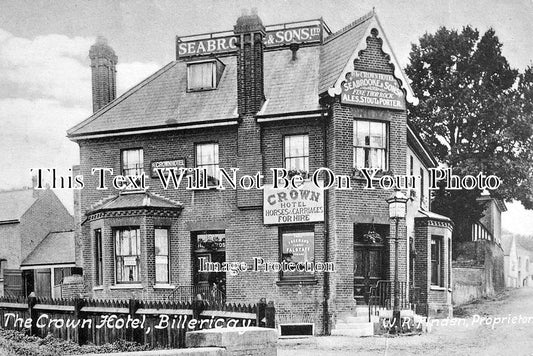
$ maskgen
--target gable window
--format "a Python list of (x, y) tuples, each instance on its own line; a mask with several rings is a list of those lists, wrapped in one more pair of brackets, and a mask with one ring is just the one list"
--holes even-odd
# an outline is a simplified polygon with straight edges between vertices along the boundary
[(204, 62), (200, 63), (191, 63), (187, 65), (188, 73), (187, 90), (199, 90), (214, 89), (216, 86), (216, 67), (215, 62)]
[(284, 167), (288, 170), (295, 170), (309, 172), (309, 136), (306, 134), (300, 134), (298, 135), (288, 135), (284, 137)]
[(354, 168), (360, 169), (363, 168), (375, 168), (383, 170), (387, 170), (387, 123), (363, 120), (354, 120), (353, 131), (353, 150)]
[(155, 239), (154, 243), (155, 247), (155, 270), (156, 284), (168, 284), (169, 282), (169, 229), (165, 228), (155, 228), (154, 235)]
[(138, 148), (136, 149), (128, 149), (122, 150), (121, 159), (122, 175), (126, 176), (140, 176), (143, 172), (143, 148)]
[(140, 282), (140, 231), (139, 227), (122, 227), (114, 230), (115, 242), (116, 279), (116, 283), (136, 283)]
[(205, 169), (207, 175), (207, 179), (208, 185), (218, 185), (219, 154), (219, 148), (218, 143), (202, 143), (200, 144), (196, 144), (195, 165), (197, 169), (201, 170)]
[(102, 236), (101, 229), (95, 229), (94, 232), (95, 254), (95, 285), (98, 286), (103, 284), (103, 266), (102, 261), (103, 263), (102, 244)]
[(443, 265), (443, 238), (440, 236), (432, 236), (431, 241), (431, 285), (438, 286), (442, 287), (444, 282), (443, 279), (442, 267)]
[(311, 226), (307, 228), (281, 230), (281, 262), (291, 263), (290, 262), (299, 264), (300, 268), (296, 267), (294, 271), (281, 272), (281, 280), (294, 280), (309, 279), (313, 277), (313, 273), (303, 270), (306, 262), (314, 263), (314, 230)]

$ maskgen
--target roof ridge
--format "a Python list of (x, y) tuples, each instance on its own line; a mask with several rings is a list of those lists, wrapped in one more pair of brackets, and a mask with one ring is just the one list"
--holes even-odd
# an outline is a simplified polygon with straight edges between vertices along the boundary
[(373, 10), (357, 19), (343, 28), (332, 34), (326, 38), (325, 37), (324, 44), (325, 44), (338, 37), (342, 35), (352, 29), (362, 24), (370, 19), (375, 16), (375, 11)]
[(120, 103), (139, 90), (157, 78), (179, 62), (177, 61), (172, 61), (167, 64), (131, 88), (114, 100), (110, 102), (106, 105), (90, 116), (67, 131), (67, 137), (71, 135), (75, 131), (80, 129), (98, 118), (106, 112)]

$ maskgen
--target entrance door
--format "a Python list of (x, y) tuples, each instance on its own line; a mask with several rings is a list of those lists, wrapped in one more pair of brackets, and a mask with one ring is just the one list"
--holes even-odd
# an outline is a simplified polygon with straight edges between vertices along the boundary
[(386, 263), (384, 244), (385, 239), (389, 234), (389, 225), (381, 224), (356, 224), (354, 227), (354, 297), (359, 304), (368, 303), (371, 287), (376, 286), (378, 281), (385, 279)]
[(379, 245), (355, 245), (354, 252), (354, 296), (358, 303), (359, 304), (368, 303), (370, 291), (371, 287), (376, 286), (377, 282), (384, 279), (383, 256), (383, 245)]
[(40, 297), (51, 298), (51, 273), (50, 269), (38, 269), (34, 271), (35, 275), (35, 292), (36, 296)]

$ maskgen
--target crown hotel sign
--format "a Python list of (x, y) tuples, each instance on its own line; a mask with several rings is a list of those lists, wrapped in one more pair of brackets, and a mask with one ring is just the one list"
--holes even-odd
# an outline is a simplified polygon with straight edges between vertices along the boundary
[[(233, 35), (222, 36), (220, 33), (218, 34), (205, 35), (209, 38), (193, 39), (189, 40), (188, 37), (177, 40), (177, 56), (178, 58), (212, 54), (231, 53), (237, 49), (237, 37)], [(322, 41), (323, 29), (319, 23), (311, 25), (271, 30), (267, 28), (264, 43), (266, 47), (276, 47), (286, 45), (293, 43), (316, 43)]]
[(404, 93), (399, 86), (398, 82), (394, 76), (390, 74), (376, 73), (356, 70), (349, 74), (346, 79), (342, 84), (341, 103), (348, 104), (366, 106), (400, 110), (405, 110), (405, 102)]

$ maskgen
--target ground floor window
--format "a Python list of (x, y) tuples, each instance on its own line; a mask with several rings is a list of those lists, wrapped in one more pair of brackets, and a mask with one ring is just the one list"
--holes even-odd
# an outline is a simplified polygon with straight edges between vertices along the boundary
[(155, 269), (156, 283), (165, 284), (169, 283), (169, 228), (155, 228), (154, 233), (155, 239), (154, 243), (155, 247)]
[(437, 286), (443, 286), (444, 282), (443, 281), (443, 277), (442, 268), (444, 263), (443, 258), (443, 236), (432, 236), (431, 239), (431, 284)]
[(95, 285), (99, 286), (103, 284), (103, 261), (102, 234), (101, 229), (94, 229), (95, 255)]
[(296, 267), (294, 271), (281, 271), (281, 280), (291, 280), (308, 279), (313, 278), (313, 272), (305, 270), (305, 263), (314, 263), (314, 229), (311, 225), (310, 227), (300, 228), (294, 228), (282, 229), (280, 233), (281, 245), (281, 262), (292, 262), (296, 264)]
[(136, 283), (140, 282), (140, 231), (139, 227), (123, 227), (114, 229), (115, 243), (116, 278), (116, 283)]

